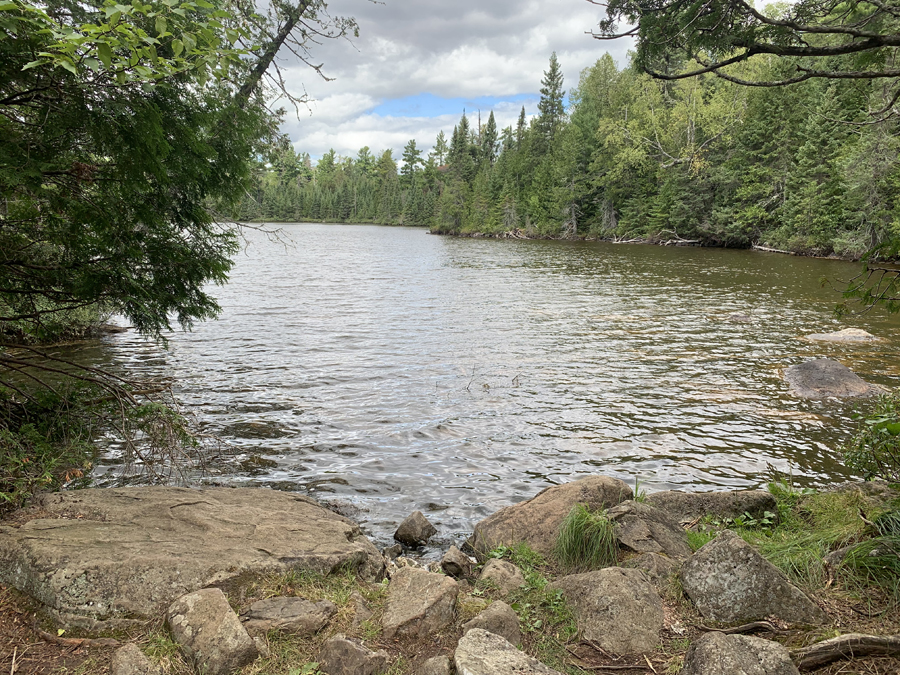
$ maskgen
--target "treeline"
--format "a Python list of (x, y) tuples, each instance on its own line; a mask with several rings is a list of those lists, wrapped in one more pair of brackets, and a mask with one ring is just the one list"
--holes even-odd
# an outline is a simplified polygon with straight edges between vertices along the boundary
[[(788, 87), (745, 87), (712, 75), (673, 81), (658, 81), (630, 66), (620, 71), (608, 54), (583, 72), (565, 110), (562, 73), (554, 53), (542, 82), (538, 115), (527, 121), (523, 108), (517, 125), (498, 130), (492, 113), (476, 124), (464, 114), (448, 140), (442, 131), (426, 158), (412, 139), (403, 151), (401, 169), (389, 150), (375, 157), (367, 146), (354, 159), (327, 153), (313, 166), (307, 155), (297, 155), (288, 142), (275, 151), (261, 170), (255, 193), (243, 202), (239, 218), (261, 220), (363, 222), (429, 226), (437, 233), (517, 233), (525, 236), (692, 241), (707, 245), (746, 247), (755, 244), (809, 253), (858, 256), (881, 242), (900, 236), (899, 123), (892, 106), (894, 80), (812, 80)], [(741, 66), (755, 79), (776, 79), (787, 63), (775, 57), (759, 57)]]

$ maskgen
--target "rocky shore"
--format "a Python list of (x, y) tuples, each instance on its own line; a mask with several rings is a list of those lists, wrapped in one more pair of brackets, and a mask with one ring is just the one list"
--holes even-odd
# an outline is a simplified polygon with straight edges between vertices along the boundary
[[(686, 675), (722, 673), (789, 674), (849, 656), (896, 653), (900, 643), (897, 635), (838, 635), (837, 642), (820, 638), (842, 633), (832, 605), (803, 591), (731, 529), (716, 528), (695, 552), (688, 535), (700, 524), (771, 520), (778, 511), (774, 496), (766, 491), (697, 493), (668, 491), (636, 498), (628, 484), (610, 477), (592, 476), (544, 490), (530, 500), (502, 509), (480, 523), (462, 549), (452, 546), (438, 563), (423, 564), (401, 554), (426, 542), (437, 532), (422, 513), (413, 513), (397, 530), (398, 545), (379, 552), (353, 522), (302, 496), (263, 489), (187, 489), (158, 487), (85, 490), (47, 495), (0, 529), (0, 581), (37, 601), (46, 629), (38, 635), (115, 635), (69, 639), (116, 649), (102, 672), (127, 675), (166, 673), (139, 646), (143, 629), (164, 620), (168, 636), (192, 670), (206, 674), (285, 672), (293, 674), (372, 675), (379, 673), (490, 675), (592, 671), (661, 672), (674, 663)], [(543, 579), (508, 553), (517, 549), (551, 561), (561, 524), (576, 504), (605, 513), (614, 530), (618, 557), (615, 565)], [(268, 658), (278, 635), (315, 642), (315, 654), (292, 670), (253, 669)], [(320, 593), (304, 593), (302, 579), (343, 579), (343, 590), (330, 600)], [(561, 663), (542, 663), (528, 647), (550, 638), (565, 646)], [(898, 497), (888, 485), (867, 483), (848, 487), (866, 501)], [(525, 591), (544, 598), (545, 609), (571, 621), (571, 636), (563, 619), (553, 626), (539, 618)], [(659, 658), (664, 644), (680, 644), (681, 653), (667, 666)], [(782, 637), (803, 631), (819, 638), (796, 648)], [(261, 579), (292, 579), (260, 593)]]

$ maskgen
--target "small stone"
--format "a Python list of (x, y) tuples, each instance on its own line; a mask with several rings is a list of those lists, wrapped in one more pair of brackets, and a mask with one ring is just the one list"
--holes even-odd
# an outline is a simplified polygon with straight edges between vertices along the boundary
[(770, 616), (792, 623), (808, 625), (825, 623), (828, 619), (826, 614), (776, 568), (740, 537), (730, 530), (725, 530), (695, 553), (683, 566), (681, 574), (683, 588), (702, 615), (709, 619), (726, 623), (762, 620)]
[(418, 675), (451, 675), (452, 671), (451, 666), (451, 661), (449, 657), (443, 655), (439, 655), (425, 661), (418, 670)]
[(451, 546), (442, 558), (440, 565), (442, 570), (447, 574), (456, 578), (465, 578), (471, 576), (472, 572), (472, 564), (468, 557), (464, 554), (455, 546)]
[(319, 670), (329, 675), (376, 675), (385, 671), (388, 664), (388, 655), (383, 649), (376, 652), (368, 649), (358, 641), (339, 634), (326, 641), (323, 646), (319, 658)]
[(743, 635), (729, 635), (719, 632), (711, 632), (705, 634), (693, 643), (687, 653), (681, 675), (722, 675), (726, 674), (755, 675), (799, 675), (799, 670), (793, 662), (787, 649), (778, 643), (756, 637)]
[(841, 363), (823, 358), (809, 361), (786, 369), (784, 373), (784, 379), (791, 387), (791, 393), (797, 397), (809, 399), (860, 397), (869, 396), (879, 393), (882, 389), (866, 382)]
[(311, 635), (322, 629), (337, 612), (337, 608), (332, 602), (325, 600), (315, 603), (305, 599), (293, 597), (275, 597), (258, 601), (252, 604), (244, 617), (244, 627), (251, 636), (261, 635), (273, 630), (300, 635)]
[(268, 643), (264, 637), (258, 636), (252, 637), (254, 643), (261, 658), (269, 658), (271, 655), (271, 651), (269, 647)]
[(487, 586), (495, 588), (502, 597), (517, 589), (525, 583), (524, 577), (519, 569), (513, 564), (503, 560), (497, 559), (491, 559), (484, 566), (478, 580)]
[(617, 654), (645, 653), (654, 650), (658, 645), (660, 632), (665, 624), (662, 601), (658, 593), (640, 570), (611, 567), (596, 571), (564, 577), (551, 584), (548, 588), (562, 590), (567, 601), (573, 606), (581, 639), (596, 642), (602, 649)]
[(390, 560), (394, 560), (403, 554), (403, 548), (401, 544), (396, 544), (389, 547), (385, 547), (382, 551), (383, 555)]
[(160, 671), (134, 643), (127, 643), (115, 651), (112, 656), (110, 663), (110, 675), (159, 675)]
[(519, 627), (519, 618), (515, 611), (507, 604), (497, 600), (471, 620), (464, 624), (462, 628), (464, 633), (476, 628), (483, 629), (502, 637), (514, 645), (520, 644), (522, 639)]
[(383, 636), (388, 639), (396, 636), (425, 637), (441, 630), (453, 623), (459, 585), (454, 579), (441, 574), (436, 574), (425, 570), (408, 567), (399, 570), (392, 578), (389, 586), (383, 621)]
[(559, 672), (524, 654), (502, 637), (482, 629), (472, 629), (460, 639), (454, 655), (455, 665), (458, 675), (561, 675)]
[(248, 664), (258, 657), (258, 651), (253, 641), (230, 606), (222, 591), (217, 588), (207, 588), (183, 596), (171, 604), (167, 611), (167, 622), (173, 637), (187, 657), (193, 661), (198, 670), (208, 675), (226, 675)]
[(626, 501), (607, 511), (607, 516), (614, 525), (617, 539), (621, 546), (639, 553), (664, 553), (672, 558), (687, 559), (692, 553), (686, 534), (677, 521), (666, 512), (651, 505), (632, 501)]
[(394, 534), (394, 538), (401, 543), (411, 547), (415, 547), (425, 545), (432, 536), (437, 533), (436, 529), (420, 511), (415, 511), (403, 521)]

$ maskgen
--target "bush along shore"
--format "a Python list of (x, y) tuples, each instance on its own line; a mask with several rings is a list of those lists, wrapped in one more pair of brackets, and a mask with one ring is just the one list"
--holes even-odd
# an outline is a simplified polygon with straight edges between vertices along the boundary
[(414, 553), (437, 532), (424, 515), (416, 511), (396, 530), (397, 545), (379, 552), (351, 521), (299, 495), (262, 489), (123, 488), (82, 490), (43, 496), (0, 526), (2, 664), (19, 673), (312, 675), (574, 673), (896, 673), (900, 667), (900, 487), (881, 481), (850, 483), (819, 492), (793, 488), (789, 480), (774, 480), (767, 490), (703, 493), (670, 491), (645, 494), (612, 477), (591, 476), (544, 490), (530, 500), (503, 509), (478, 524), (467, 542), (444, 552), (440, 561), (422, 562)]

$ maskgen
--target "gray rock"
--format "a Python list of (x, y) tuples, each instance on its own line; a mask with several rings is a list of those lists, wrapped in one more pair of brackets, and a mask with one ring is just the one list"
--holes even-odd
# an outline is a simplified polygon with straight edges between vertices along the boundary
[(451, 576), (457, 578), (466, 578), (472, 576), (472, 564), (468, 557), (464, 554), (455, 546), (451, 546), (442, 558), (440, 563), (442, 571)]
[(807, 335), (806, 339), (813, 341), (838, 342), (879, 342), (883, 340), (861, 329), (852, 328), (848, 328), (839, 331), (828, 333), (819, 333)]
[(187, 593), (249, 574), (307, 570), (325, 574), (348, 566), (365, 579), (381, 579), (384, 559), (354, 523), (297, 494), (257, 488), (224, 488), (196, 489), (153, 487), (79, 490), (43, 495), (38, 506), (40, 516), (18, 528), (0, 528), (0, 580), (39, 600), (63, 627), (78, 627), (94, 630), (137, 626), (161, 614), (169, 603)]
[(111, 657), (110, 666), (110, 675), (160, 675), (160, 670), (154, 665), (150, 661), (138, 647), (132, 643), (127, 643), (115, 651)]
[(655, 553), (645, 553), (625, 561), (621, 566), (625, 568), (641, 570), (654, 585), (659, 589), (663, 589), (668, 585), (670, 577), (678, 573), (681, 568), (681, 562), (673, 560), (663, 555)]
[(392, 577), (388, 591), (383, 621), (383, 636), (388, 639), (398, 636), (423, 637), (441, 630), (453, 622), (459, 586), (457, 582), (449, 577), (419, 569), (408, 567), (400, 570)]
[(835, 361), (823, 358), (809, 361), (786, 369), (784, 373), (784, 379), (791, 387), (791, 393), (801, 398), (814, 399), (833, 397), (841, 398), (870, 396), (882, 392), (881, 388), (866, 382), (845, 366)]
[(752, 321), (752, 317), (748, 315), (739, 313), (734, 313), (727, 316), (727, 320), (734, 323), (749, 323)]
[(741, 635), (726, 635), (720, 632), (710, 632), (701, 637), (693, 643), (687, 653), (681, 675), (799, 675), (799, 671), (791, 659), (788, 650), (778, 643), (751, 636)]
[(507, 604), (499, 600), (494, 602), (488, 607), (462, 626), (464, 633), (476, 628), (483, 629), (503, 637), (513, 645), (521, 644), (522, 637), (519, 628), (519, 618), (515, 611)]
[(328, 675), (376, 675), (385, 671), (388, 666), (388, 654), (383, 650), (375, 652), (367, 648), (358, 641), (339, 634), (326, 641), (323, 646), (319, 656), (319, 669)]
[(450, 658), (443, 655), (439, 655), (425, 661), (420, 667), (418, 671), (418, 675), (452, 675), (452, 667)]
[(269, 658), (271, 655), (271, 651), (267, 639), (263, 636), (252, 636), (253, 641), (257, 649), (258, 653), (261, 658)]
[(481, 629), (472, 629), (460, 639), (454, 655), (454, 661), (458, 675), (561, 675), (559, 672), (524, 654), (502, 637)]
[(510, 546), (523, 542), (528, 543), (532, 549), (543, 555), (551, 555), (560, 525), (575, 504), (580, 503), (595, 511), (612, 507), (633, 496), (630, 487), (621, 480), (603, 476), (591, 476), (568, 483), (547, 488), (531, 499), (524, 502), (503, 508), (476, 525), (474, 533), (469, 543), (477, 551), (486, 552), (500, 545)]
[(413, 547), (425, 545), (432, 536), (437, 533), (436, 529), (420, 511), (413, 511), (400, 525), (394, 535), (394, 539), (408, 546)]
[(519, 569), (513, 564), (507, 561), (496, 559), (490, 559), (483, 568), (479, 576), (478, 581), (489, 587), (496, 589), (501, 596), (505, 596), (517, 589), (525, 583), (524, 577)]
[(828, 618), (822, 610), (751, 546), (733, 532), (725, 530), (695, 553), (682, 567), (681, 577), (684, 590), (704, 617), (726, 623), (760, 620), (772, 616), (791, 623), (808, 624), (823, 624)]
[(294, 634), (305, 635), (313, 634), (322, 629), (337, 612), (337, 608), (332, 602), (325, 600), (314, 603), (305, 599), (293, 597), (275, 597), (258, 601), (252, 604), (243, 616), (244, 627), (251, 636), (261, 635), (273, 630)]
[(745, 490), (739, 491), (700, 492), (662, 491), (647, 495), (646, 502), (664, 511), (682, 525), (692, 523), (706, 515), (720, 518), (736, 518), (746, 512), (755, 518), (762, 518), (767, 510), (773, 513), (777, 511), (775, 497), (766, 490)]
[(687, 559), (692, 553), (685, 532), (678, 522), (665, 511), (649, 504), (627, 501), (607, 511), (608, 519), (614, 523), (617, 540), (621, 546), (639, 553), (664, 553), (672, 558)]
[(185, 595), (171, 604), (167, 611), (167, 623), (175, 641), (200, 672), (210, 675), (227, 675), (257, 659), (258, 651), (252, 639), (245, 630), (220, 589), (209, 588)]
[(389, 547), (385, 547), (382, 551), (383, 555), (390, 560), (394, 560), (403, 554), (403, 548), (401, 544), (396, 544)]
[(581, 639), (594, 641), (604, 650), (617, 654), (645, 653), (657, 648), (664, 620), (662, 601), (657, 591), (640, 570), (611, 567), (596, 571), (564, 577), (550, 585), (550, 589), (561, 589), (567, 601), (573, 606)]
[(374, 613), (370, 608), (364, 597), (357, 591), (352, 591), (350, 598), (354, 606), (354, 614), (353, 623), (354, 627), (358, 627), (363, 623), (371, 619)]

